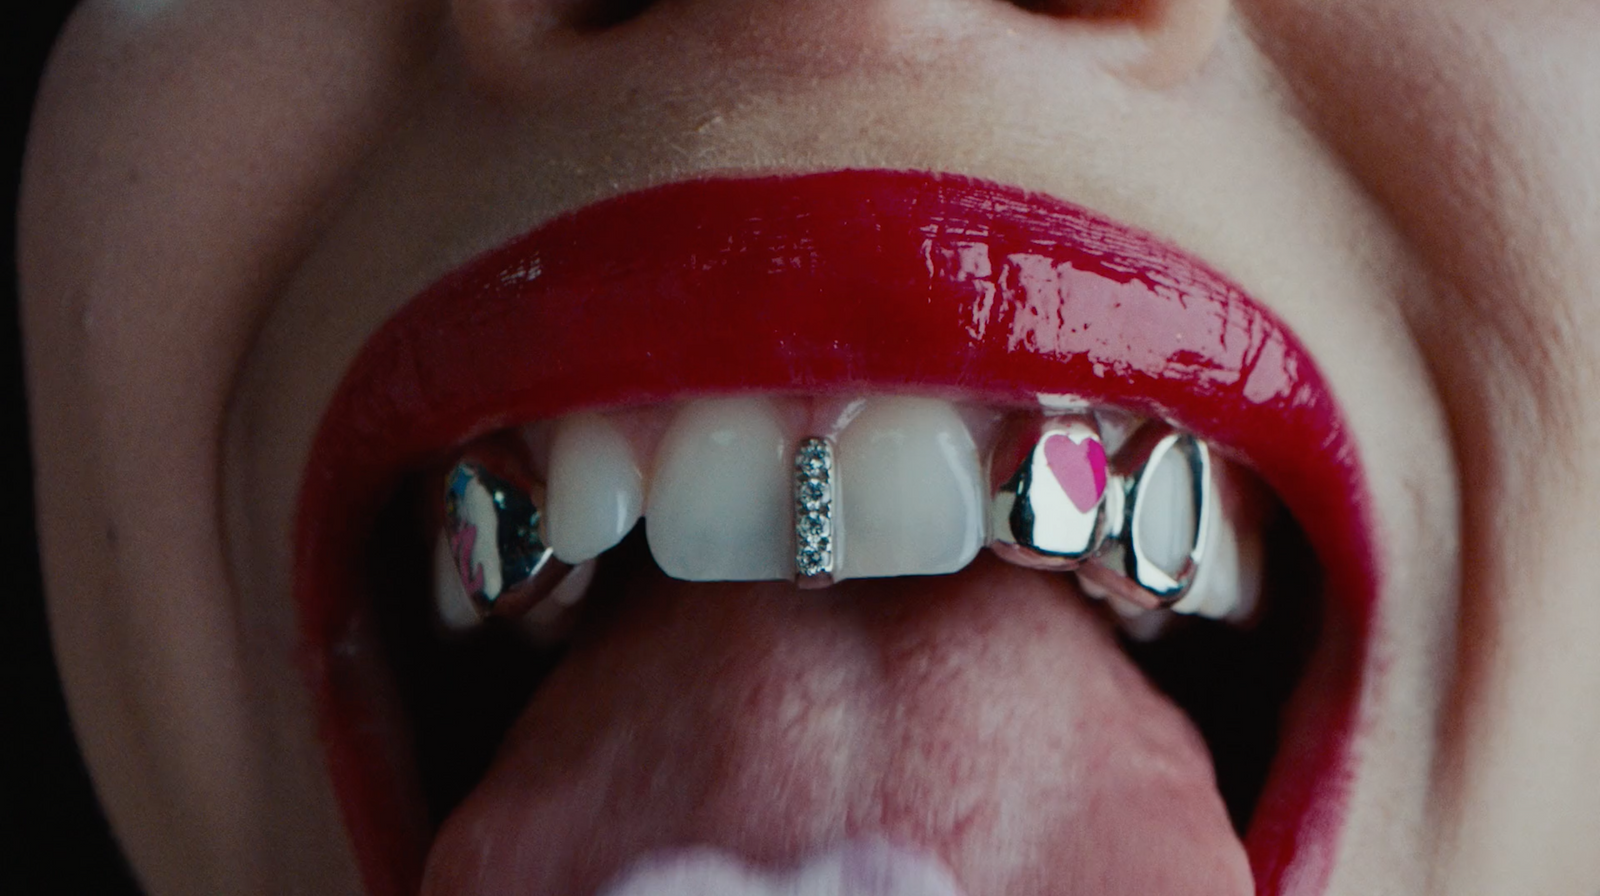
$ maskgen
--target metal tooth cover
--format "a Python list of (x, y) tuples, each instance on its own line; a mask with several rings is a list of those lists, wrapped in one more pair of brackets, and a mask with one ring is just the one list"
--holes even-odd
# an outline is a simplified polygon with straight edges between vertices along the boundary
[(833, 444), (825, 438), (810, 437), (800, 443), (794, 458), (794, 508), (797, 582), (803, 587), (824, 587), (833, 581), (837, 548), (834, 522), (835, 504), (834, 488), (835, 464)]
[[(1112, 460), (1112, 479), (1119, 494), (1120, 511), (1109, 519), (1103, 550), (1078, 568), (1077, 575), (1145, 610), (1167, 608), (1183, 599), (1203, 562), (1216, 509), (1209, 448), (1202, 440), (1162, 423), (1149, 423), (1133, 434)], [(1150, 474), (1170, 458), (1182, 463), (1195, 513), (1193, 537), (1176, 569), (1164, 569), (1151, 558), (1150, 546), (1145, 544), (1141, 519), (1149, 507)]]
[(507, 471), (491, 470), (491, 460), (465, 460), (458, 462), (447, 477), (444, 498), (444, 532), (454, 564), (465, 589), (480, 617), (496, 616), (515, 617), (522, 614), (549, 594), (572, 568), (556, 559), (539, 534), (541, 510), (533, 490), (518, 486)]
[(1014, 420), (1004, 432), (991, 459), (991, 476), (1004, 478), (994, 482), (990, 521), (992, 536), (991, 549), (1009, 562), (1033, 568), (1061, 571), (1075, 569), (1101, 549), (1110, 517), (1120, 510), (1115, 490), (1109, 489), (1108, 461), (1096, 419), (1086, 412)]

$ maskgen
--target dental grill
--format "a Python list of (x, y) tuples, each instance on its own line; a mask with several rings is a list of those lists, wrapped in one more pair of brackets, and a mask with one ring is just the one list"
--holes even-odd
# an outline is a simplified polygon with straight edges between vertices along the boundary
[[(1162, 610), (1213, 616), (1208, 607), (1184, 600), (1205, 566), (1217, 527), (1225, 538), (1235, 531), (1218, 496), (1211, 450), (1204, 441), (1157, 420), (1143, 424), (1108, 456), (1096, 418), (1087, 411), (1028, 414), (1008, 422), (990, 458), (989, 549), (1003, 560), (1026, 567), (1076, 575), (1087, 594), (1116, 602), (1124, 613)], [(574, 604), (571, 584), (589, 573), (557, 560), (542, 534), (542, 489), (515, 460), (495, 454), (461, 459), (447, 476), (439, 557), (449, 564), (460, 593), (472, 611), (458, 612), (449, 627), (464, 628), (491, 617), (551, 616), (550, 603)], [(794, 578), (801, 588), (823, 588), (835, 583), (846, 520), (838, 519), (838, 467), (834, 441), (815, 435), (801, 440), (793, 454)], [(1150, 505), (1154, 473), (1174, 463), (1181, 481), (1194, 518), (1179, 546), (1150, 544), (1145, 516), (1163, 511)]]

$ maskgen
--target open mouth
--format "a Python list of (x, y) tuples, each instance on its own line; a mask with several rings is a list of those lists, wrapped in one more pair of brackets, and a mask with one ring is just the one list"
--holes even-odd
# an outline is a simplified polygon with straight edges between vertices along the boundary
[[(935, 856), (970, 893), (1248, 892), (1321, 893), (1343, 819), (1371, 604), (1378, 590), (1362, 477), (1343, 418), (1310, 358), (1280, 321), (1202, 263), (1139, 233), (1059, 201), (961, 177), (862, 171), (670, 185), (600, 203), (554, 221), (470, 263), (418, 296), (368, 341), (323, 418), (301, 496), (295, 581), (305, 660), (333, 779), (370, 893), (415, 893), (426, 865), (432, 892), (594, 893), (642, 856), (707, 845), (777, 869), (843, 843), (874, 837)], [(511, 444), (510, 472), (551, 487), (547, 539), (586, 575), (580, 598), (558, 616), (497, 618), (468, 636), (440, 636), (436, 554), (445, 476), (474, 451)], [(1152, 431), (1211, 457), (1212, 506), (1250, 506), (1207, 541), (1199, 499), (1154, 501), (1155, 541), (1205, 542), (1234, 569), (1144, 605), (1105, 545), (1131, 546), (1137, 529), (1107, 503), (1122, 485), (1163, 478), (1126, 460)], [(1015, 458), (1037, 456), (1066, 500), (1107, 530), (1069, 563), (1029, 562), (1059, 555), (993, 506), (1019, 503)], [(796, 469), (810, 438), (827, 447), (837, 486), (825, 565), (809, 569)], [(1064, 471), (1092, 440), (1106, 463), (1077, 480)], [(1183, 550), (1155, 564), (1183, 579)], [(610, 515), (571, 509), (609, 502)]]

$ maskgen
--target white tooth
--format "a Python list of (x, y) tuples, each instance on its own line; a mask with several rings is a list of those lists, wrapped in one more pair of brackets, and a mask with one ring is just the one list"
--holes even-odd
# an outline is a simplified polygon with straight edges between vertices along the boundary
[(446, 536), (441, 533), (437, 539), (433, 561), (435, 586), (434, 590), (435, 610), (439, 622), (446, 631), (453, 633), (465, 632), (477, 626), (481, 621), (477, 611), (465, 590)]
[(1074, 578), (1080, 590), (1085, 596), (1097, 601), (1108, 601), (1114, 596), (1112, 592), (1097, 582), (1085, 576), (1079, 575)]
[(646, 537), (658, 566), (671, 577), (693, 581), (789, 579), (793, 574), (793, 555), (789, 441), (772, 402), (756, 396), (695, 401), (685, 406), (674, 419), (660, 444), (646, 512)]
[(537, 646), (548, 646), (559, 643), (570, 631), (576, 619), (570, 611), (586, 596), (596, 571), (596, 563), (588, 562), (577, 566), (543, 599), (517, 620), (518, 630)]
[(972, 560), (984, 541), (984, 490), (978, 454), (969, 430), (953, 406), (941, 400), (906, 397), (871, 398), (838, 439), (839, 502), (838, 521), (839, 578), (945, 574), (961, 569)]
[(1114, 597), (1109, 602), (1117, 617), (1118, 626), (1131, 640), (1141, 643), (1149, 643), (1159, 639), (1171, 628), (1176, 616), (1169, 610), (1149, 610), (1126, 603)]
[(1104, 601), (1113, 612), (1119, 629), (1135, 642), (1148, 643), (1157, 640), (1169, 630), (1174, 620), (1174, 610), (1152, 610), (1139, 606), (1112, 592), (1090, 579), (1082, 576), (1076, 578), (1077, 584), (1084, 595), (1098, 601)]
[[(1258, 603), (1261, 588), (1263, 553), (1259, 532), (1253, 527), (1241, 532), (1230, 514), (1219, 513), (1213, 518), (1204, 560), (1188, 593), (1172, 609), (1176, 612), (1232, 621), (1244, 621), (1252, 615)], [(1217, 494), (1219, 503), (1228, 500), (1227, 496)]]
[(1155, 468), (1147, 472), (1138, 513), (1138, 535), (1144, 548), (1145, 556), (1159, 568), (1172, 575), (1179, 572), (1192, 546), (1197, 522), (1191, 474), (1183, 452), (1174, 449), (1163, 454)]
[(595, 557), (619, 543), (638, 521), (644, 504), (643, 478), (627, 438), (606, 418), (593, 414), (576, 414), (557, 423), (551, 443), (545, 514), (546, 537), (557, 558), (574, 566)]
[(1120, 617), (1118, 621), (1120, 629), (1131, 641), (1142, 644), (1148, 644), (1157, 641), (1167, 633), (1171, 625), (1170, 616), (1162, 611), (1148, 611), (1145, 615), (1137, 617)]

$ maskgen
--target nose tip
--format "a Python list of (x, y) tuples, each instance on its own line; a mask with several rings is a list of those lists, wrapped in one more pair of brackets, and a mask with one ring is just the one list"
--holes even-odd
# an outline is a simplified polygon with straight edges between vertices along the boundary
[[(938, 19), (990, 24), (1007, 29), (1031, 28), (1062, 35), (1064, 52), (1083, 46), (1086, 35), (1137, 49), (1117, 54), (1115, 74), (1147, 86), (1162, 87), (1181, 82), (1209, 57), (1229, 8), (1229, 0), (452, 0), (451, 16), (469, 65), (492, 85), (515, 90), (519, 78), (543, 63), (539, 57), (586, 44), (612, 43), (634, 53), (648, 52), (652, 35), (663, 38), (712, 23), (719, 33), (718, 48), (727, 53), (769, 54), (775, 51), (774, 33), (797, 46), (816, 51), (830, 41), (863, 41), (863, 30), (852, 26), (870, 17), (875, 23), (901, 24), (909, 30)], [(741, 29), (751, 38), (742, 42), (723, 38)]]

